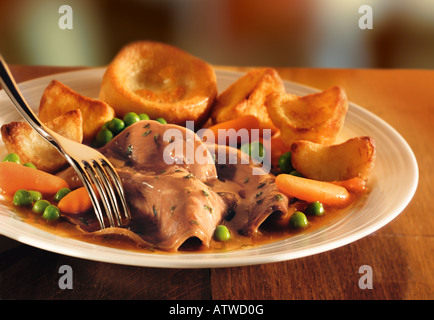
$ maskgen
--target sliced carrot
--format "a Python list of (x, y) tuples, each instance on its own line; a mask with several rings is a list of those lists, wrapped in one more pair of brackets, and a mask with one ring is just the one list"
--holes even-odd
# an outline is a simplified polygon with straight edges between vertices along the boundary
[(212, 131), (214, 135), (216, 144), (220, 141), (218, 135), (224, 133), (218, 130), (225, 130), (225, 137), (226, 135), (226, 130), (233, 129), (237, 131), (241, 129), (247, 129), (250, 135), (250, 130), (255, 129), (260, 129), (259, 121), (255, 116), (249, 115), (244, 116), (240, 117), (234, 119), (219, 123), (207, 128), (207, 129)]
[[(59, 201), (58, 206), (59, 210), (64, 213), (71, 214), (78, 214), (86, 212), (92, 208), (92, 203), (89, 195), (85, 187), (80, 187), (70, 192)], [(96, 188), (94, 188), (97, 194), (98, 195)]]
[(366, 180), (363, 179), (358, 177), (356, 177), (346, 180), (338, 181), (334, 181), (331, 183), (341, 186), (345, 188), (350, 192), (355, 193), (363, 193), (366, 189)]
[(38, 191), (47, 196), (53, 195), (62, 188), (68, 187), (67, 182), (61, 178), (38, 169), (28, 167), (12, 162), (0, 162), (0, 192), (8, 196), (12, 196), (17, 190), (22, 189)]
[(291, 197), (292, 197), (309, 202), (313, 202), (318, 201), (325, 205), (336, 206), (345, 206), (349, 204), (350, 198), (350, 194), (344, 187), (328, 182), (319, 181), (286, 174), (281, 174), (276, 177), (275, 181), (279, 190)]

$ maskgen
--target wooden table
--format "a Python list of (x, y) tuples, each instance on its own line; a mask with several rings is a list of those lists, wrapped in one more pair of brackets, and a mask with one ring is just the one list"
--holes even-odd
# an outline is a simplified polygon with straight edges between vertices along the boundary
[[(224, 299), (236, 300), (241, 299), (285, 300), (290, 299), (434, 299), (434, 216), (433, 212), (434, 148), (434, 71), (410, 70), (313, 69), (278, 69), (282, 78), (322, 89), (336, 84), (344, 87), (350, 100), (366, 108), (382, 118), (399, 131), (411, 146), (417, 158), (420, 171), (420, 178), (417, 193), (404, 212), (382, 229), (354, 243), (323, 253), (295, 260), (254, 266), (214, 269), (165, 269), (136, 267), (89, 261), (48, 252), (1, 237), (0, 242), (0, 299), (191, 299), (195, 300)], [(13, 66), (11, 69), (18, 81), (22, 81), (75, 68)], [(64, 264), (73, 268), (73, 290), (59, 289), (59, 268)], [(373, 274), (373, 289), (363, 289), (359, 288), (359, 268), (362, 264), (371, 266)]]

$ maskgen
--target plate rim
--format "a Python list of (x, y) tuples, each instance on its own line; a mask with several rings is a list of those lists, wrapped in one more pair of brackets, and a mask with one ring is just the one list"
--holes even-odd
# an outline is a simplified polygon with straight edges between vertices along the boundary
[[(84, 244), (89, 249), (84, 252), (76, 247), (66, 249), (58, 246), (59, 244), (46, 242), (38, 238), (35, 245), (35, 238), (31, 236), (15, 233), (17, 230), (15, 225), (9, 230), (4, 228), (0, 218), (0, 233), (19, 242), (45, 250), (59, 254), (95, 261), (134, 266), (166, 268), (210, 268), (231, 267), (253, 265), (285, 261), (313, 255), (335, 249), (358, 240), (380, 229), (397, 217), (408, 205), (413, 198), (418, 186), (419, 176), (419, 171), (416, 157), (409, 144), (398, 131), (377, 115), (353, 102), (349, 101), (349, 111), (358, 113), (366, 117), (373, 119), (392, 134), (393, 138), (397, 139), (409, 157), (406, 161), (411, 164), (410, 170), (412, 179), (408, 189), (407, 196), (394, 211), (373, 224), (343, 238), (320, 244), (308, 249), (285, 252), (278, 254), (267, 254), (244, 256), (242, 261), (237, 261), (232, 258), (226, 259), (224, 253), (211, 253), (207, 254), (195, 253), (160, 254), (128, 251), (129, 260), (119, 261), (119, 255), (125, 255), (125, 250), (89, 243), (69, 238), (64, 238), (42, 230), (17, 220), (18, 224), (23, 223), (37, 234), (41, 232), (60, 240), (65, 239), (69, 242)], [(87, 75), (93, 77), (102, 76), (107, 67), (98, 67), (94, 68), (87, 68), (52, 74), (28, 80), (18, 83), (19, 88), (23, 93), (35, 86), (35, 82), (48, 82), (55, 78), (59, 80), (70, 77), (79, 78)], [(319, 89), (292, 81), (282, 80), (286, 86), (294, 87), (306, 94), (319, 92)], [(233, 71), (214, 67), (218, 79), (226, 75), (232, 78), (241, 76), (247, 72), (243, 71)], [(106, 255), (95, 257), (94, 252), (103, 250)], [(4, 98), (6, 94), (1, 89), (0, 94), (0, 104)], [(163, 261), (154, 258), (157, 257), (163, 257)], [(140, 262), (135, 259), (138, 255)], [(200, 256), (206, 255), (206, 259)], [(164, 263), (165, 259), (169, 261)]]

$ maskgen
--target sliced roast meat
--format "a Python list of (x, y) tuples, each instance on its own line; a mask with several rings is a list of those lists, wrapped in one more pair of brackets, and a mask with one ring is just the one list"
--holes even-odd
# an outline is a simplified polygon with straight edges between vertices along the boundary
[(129, 167), (139, 172), (145, 172), (158, 174), (174, 166), (181, 167), (193, 174), (195, 177), (204, 182), (216, 179), (217, 174), (213, 159), (207, 148), (197, 136), (190, 130), (184, 127), (169, 124), (165, 125), (155, 121), (140, 121), (130, 126), (113, 139), (102, 148), (100, 150), (112, 163), (117, 168), (125, 166)]
[(220, 223), (228, 212), (232, 210), (236, 204), (236, 199), (229, 194), (221, 197), (204, 183), (187, 171), (180, 169), (158, 175), (151, 175), (120, 169), (118, 172), (122, 180), (131, 210), (133, 214), (130, 225), (130, 229), (140, 235), (145, 241), (155, 244), (158, 248), (169, 251), (175, 251), (188, 239), (197, 237), (205, 247), (209, 246), (216, 225)]
[(100, 150), (111, 162), (115, 166), (123, 184), (132, 215), (129, 226), (130, 230), (138, 234), (146, 241), (155, 245), (161, 249), (171, 251), (177, 250), (188, 238), (199, 238), (204, 246), (209, 246), (216, 225), (220, 223), (226, 214), (236, 206), (236, 199), (230, 194), (218, 195), (204, 183), (217, 179), (217, 173), (213, 158), (206, 147), (190, 129), (174, 125), (163, 125), (154, 121), (141, 121), (129, 127)]
[[(235, 148), (203, 143), (191, 130), (175, 125), (163, 125), (155, 121), (140, 121), (130, 126), (104, 146), (100, 150), (115, 167), (122, 180), (132, 217), (126, 229), (110, 228), (101, 232), (92, 213), (70, 217), (82, 230), (97, 235), (111, 235), (128, 238), (140, 244), (146, 244), (168, 251), (177, 251), (188, 239), (197, 238), (206, 248), (210, 244), (215, 229), (225, 218), (235, 225), (241, 234), (248, 236), (255, 234), (262, 223), (271, 215), (275, 218), (283, 217), (288, 211), (288, 198), (279, 192), (274, 182), (274, 176), (252, 163), (248, 155)], [(74, 177), (67, 171), (61, 174), (75, 182)], [(215, 158), (219, 163), (214, 163)]]
[[(207, 145), (211, 152), (216, 154), (216, 159), (220, 159), (220, 163), (216, 164), (218, 180), (213, 182), (213, 189), (219, 192), (233, 192), (237, 198), (237, 204), (236, 215), (241, 216), (239, 224), (240, 226), (240, 231), (243, 235), (250, 236), (254, 234), (262, 223), (273, 213), (276, 219), (283, 218), (288, 211), (288, 198), (278, 190), (274, 182), (274, 176), (263, 170), (261, 174), (252, 174), (255, 167), (257, 172), (261, 170), (261, 166), (253, 164), (249, 159), (249, 156), (237, 149), (228, 146), (216, 145)], [(234, 161), (235, 157), (238, 160)]]

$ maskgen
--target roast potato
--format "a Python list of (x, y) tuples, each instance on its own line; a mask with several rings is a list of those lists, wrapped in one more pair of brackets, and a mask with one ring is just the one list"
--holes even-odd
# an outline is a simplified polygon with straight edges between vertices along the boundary
[(83, 141), (87, 143), (92, 141), (104, 123), (112, 119), (115, 115), (114, 110), (107, 103), (81, 95), (62, 83), (54, 79), (45, 90), (40, 101), (39, 112), (39, 119), (43, 122), (48, 122), (68, 111), (79, 109), (81, 112), (84, 120), (83, 127)]
[(292, 143), (297, 140), (306, 140), (318, 143), (327, 144), (333, 144), (342, 127), (348, 108), (348, 103), (346, 95), (343, 89), (337, 86), (335, 86), (321, 92), (299, 97), (291, 93), (279, 92), (270, 93), (265, 103), (271, 120), (281, 132), (281, 137), (286, 146), (291, 147)]
[(261, 128), (269, 128), (274, 132), (278, 130), (269, 117), (265, 104), (266, 96), (273, 92), (284, 92), (284, 87), (281, 79), (276, 70), (269, 68), (261, 68), (250, 71), (233, 83), (224, 91), (218, 96), (212, 111), (211, 117), (214, 123), (219, 123), (243, 116), (248, 115), (253, 115), (259, 120)]
[[(38, 169), (52, 173), (58, 170), (66, 164), (66, 161), (60, 153), (50, 144), (41, 137), (28, 123), (22, 122), (12, 122), (2, 126), (1, 129), (2, 138), (9, 153), (17, 153), (22, 163), (29, 162), (33, 163)], [(46, 123), (47, 127), (65, 137), (78, 142), (82, 142), (83, 136), (83, 130), (82, 126), (83, 120), (81, 110), (71, 110), (50, 121)]]
[(366, 136), (352, 138), (342, 143), (333, 145), (326, 145), (304, 140), (300, 140), (293, 143), (291, 149), (291, 158), (293, 167), (303, 175), (304, 177), (323, 181), (335, 181), (346, 180), (357, 177), (367, 179), (374, 166), (376, 153), (375, 150), (375, 143), (373, 138)]

